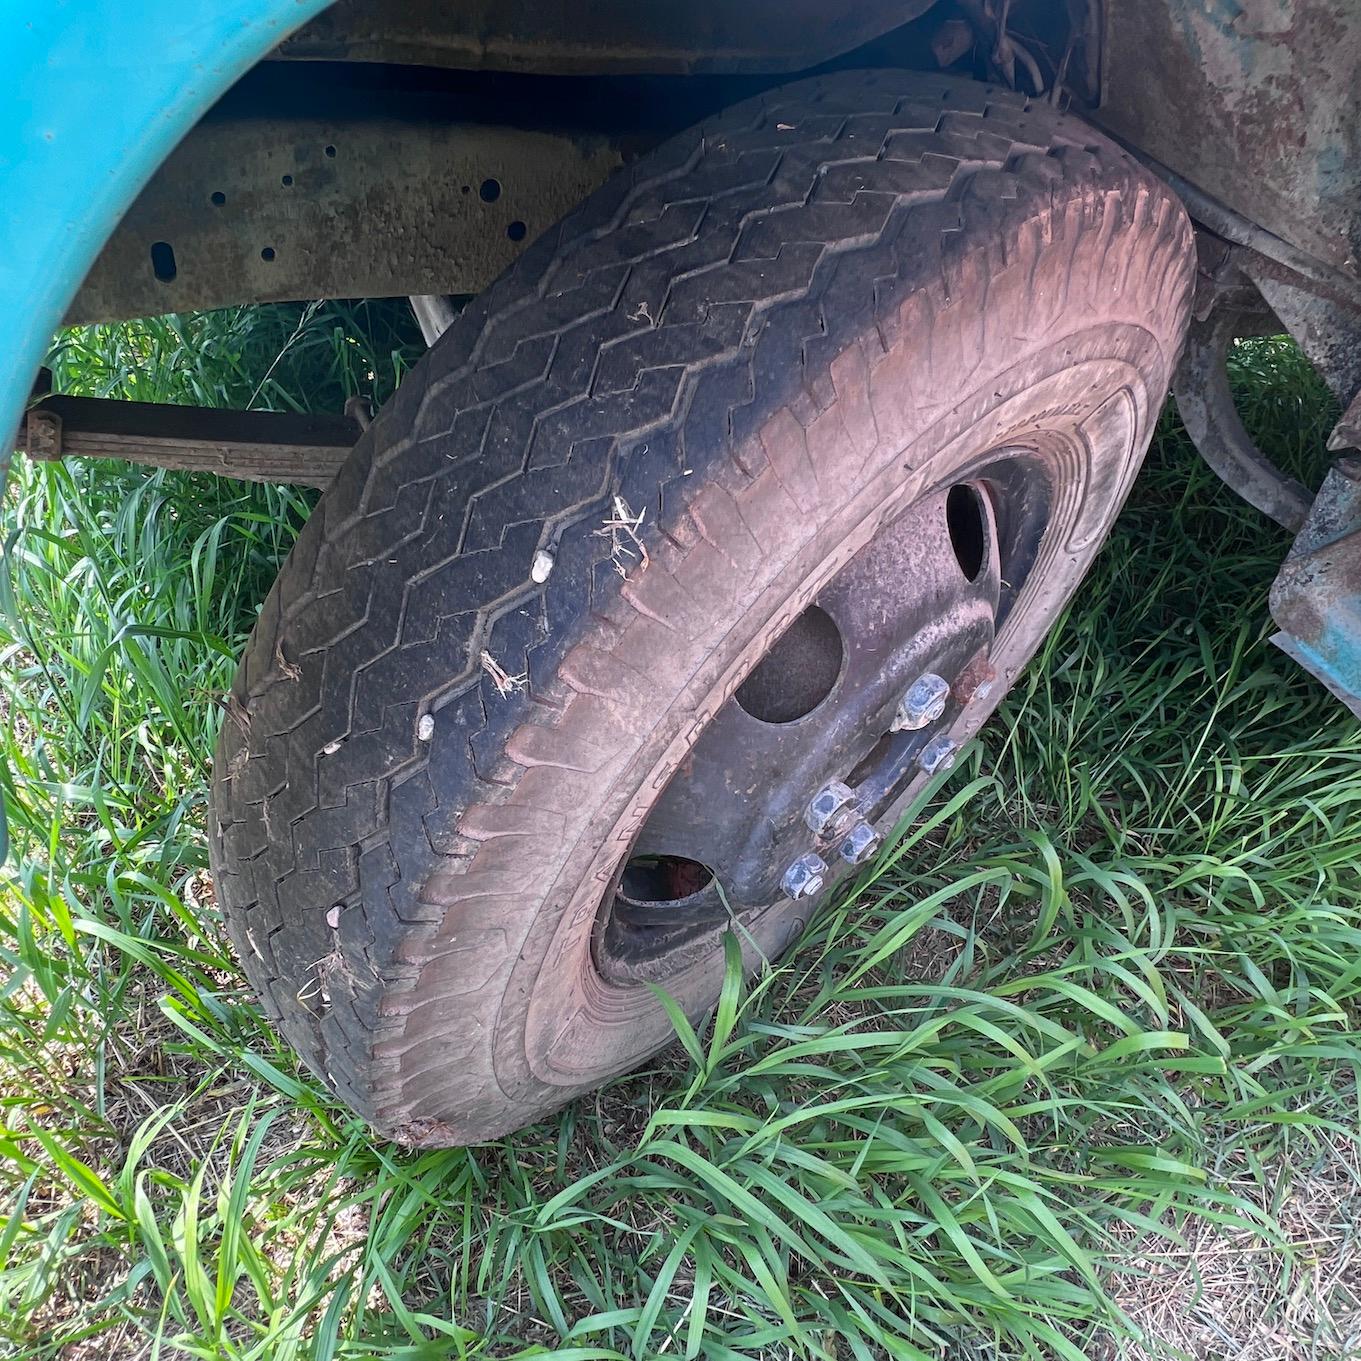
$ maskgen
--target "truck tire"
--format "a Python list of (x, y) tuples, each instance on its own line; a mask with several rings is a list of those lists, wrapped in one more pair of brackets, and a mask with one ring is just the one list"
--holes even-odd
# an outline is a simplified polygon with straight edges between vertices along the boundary
[(751, 966), (788, 948), (848, 863), (862, 863), (894, 810), (979, 725), (1032, 653), (1096, 554), (1142, 460), (1183, 339), (1193, 275), (1192, 231), (1175, 196), (1108, 139), (1046, 103), (976, 83), (891, 70), (806, 79), (742, 103), (645, 156), (540, 237), (438, 342), (371, 427), (320, 502), (274, 586), (238, 670), (216, 756), (209, 842), (218, 895), (244, 969), (273, 1021), (332, 1090), (383, 1133), (412, 1146), (457, 1145), (496, 1136), (533, 1120), (657, 1051), (673, 1034), (654, 981), (695, 1017), (716, 999), (729, 927)]

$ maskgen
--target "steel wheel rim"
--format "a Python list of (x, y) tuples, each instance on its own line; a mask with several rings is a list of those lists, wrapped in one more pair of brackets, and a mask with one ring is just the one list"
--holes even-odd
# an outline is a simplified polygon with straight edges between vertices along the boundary
[[(996, 703), (988, 652), (1038, 559), (1054, 498), (1053, 469), (1038, 449), (1008, 447), (992, 451), (902, 509), (794, 618), (707, 727), (646, 818), (602, 899), (593, 936), (595, 965), (606, 982), (662, 981), (712, 947), (716, 934), (791, 898), (807, 897), (816, 909), (836, 871), (871, 860), (880, 842), (879, 820), (912, 781), (943, 768), (953, 758), (946, 734), (970, 706)], [(926, 677), (945, 684), (942, 705), (928, 704), (926, 717), (907, 704), (909, 691)], [(706, 805), (737, 817), (717, 844), (694, 831), (712, 832), (715, 818), (694, 815)], [(798, 884), (797, 862), (810, 856), (827, 866), (822, 884)], [(728, 800), (712, 798), (714, 778), (741, 772), (745, 787), (728, 780)], [(908, 576), (884, 570), (897, 562), (933, 568)], [(745, 757), (725, 764), (714, 757), (725, 746)], [(833, 643), (824, 620), (830, 620), (841, 655), (832, 666)], [(790, 667), (791, 657), (810, 657), (811, 665)], [(826, 818), (816, 800), (831, 791)]]

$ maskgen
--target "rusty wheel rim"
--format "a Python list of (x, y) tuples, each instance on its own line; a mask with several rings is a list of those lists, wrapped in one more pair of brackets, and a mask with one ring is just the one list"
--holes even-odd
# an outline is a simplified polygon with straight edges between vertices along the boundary
[(966, 475), (932, 490), (894, 517), (794, 618), (703, 732), (649, 813), (602, 901), (593, 945), (597, 968), (607, 981), (663, 980), (711, 944), (715, 930), (786, 899), (823, 898), (838, 872), (870, 861), (882, 843), (881, 819), (911, 781), (950, 766), (955, 750), (948, 732), (969, 705), (995, 702), (990, 647), (1038, 555), (1051, 504), (1050, 470), (1027, 450), (995, 451)]

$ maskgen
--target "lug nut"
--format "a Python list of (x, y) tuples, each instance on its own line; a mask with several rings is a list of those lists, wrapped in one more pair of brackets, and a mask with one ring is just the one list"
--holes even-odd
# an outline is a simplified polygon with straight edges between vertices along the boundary
[(934, 722), (943, 714), (950, 691), (949, 683), (938, 674), (927, 672), (918, 678), (908, 690), (899, 705), (891, 726), (893, 731), (916, 731)]
[(943, 734), (932, 739), (923, 749), (918, 757), (918, 764), (921, 770), (929, 776), (950, 769), (954, 764), (957, 745), (953, 739)]
[(856, 795), (845, 783), (833, 780), (824, 786), (808, 805), (805, 814), (805, 823), (815, 835), (822, 835), (838, 815), (848, 808), (854, 811), (856, 804)]
[(808, 852), (789, 864), (782, 881), (782, 888), (787, 897), (796, 900), (813, 896), (820, 892), (825, 884), (828, 866), (821, 856), (814, 852)]
[(870, 859), (878, 849), (882, 842), (882, 837), (869, 822), (861, 818), (853, 827), (839, 848), (839, 853), (842, 859), (851, 865), (859, 865)]

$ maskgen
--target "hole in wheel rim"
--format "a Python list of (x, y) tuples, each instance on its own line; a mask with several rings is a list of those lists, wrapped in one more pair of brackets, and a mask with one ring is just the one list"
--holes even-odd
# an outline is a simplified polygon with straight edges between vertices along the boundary
[(837, 683), (844, 660), (844, 647), (839, 630), (829, 615), (817, 606), (810, 606), (785, 630), (736, 692), (737, 703), (746, 713), (763, 722), (774, 724), (791, 723), (809, 714), (825, 700)]
[(952, 549), (962, 572), (969, 581), (975, 581), (982, 571), (987, 559), (988, 527), (986, 512), (977, 489), (968, 483), (951, 487), (946, 499), (946, 522)]
[(681, 856), (650, 855), (634, 857), (627, 862), (619, 879), (618, 895), (629, 903), (652, 905), (679, 903), (700, 893), (714, 881), (712, 871), (701, 863)]

